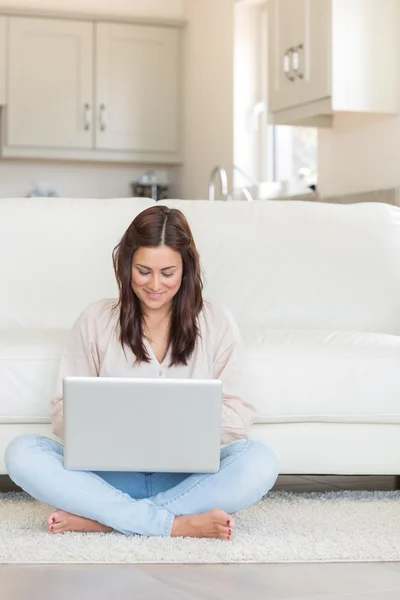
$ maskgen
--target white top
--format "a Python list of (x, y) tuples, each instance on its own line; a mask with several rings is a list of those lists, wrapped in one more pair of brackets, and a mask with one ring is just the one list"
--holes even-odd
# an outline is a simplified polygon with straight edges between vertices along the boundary
[(249, 431), (255, 416), (254, 407), (245, 400), (246, 378), (242, 344), (240, 332), (232, 316), (226, 308), (213, 302), (204, 301), (204, 307), (199, 316), (199, 325), (200, 335), (197, 340), (195, 349), (187, 365), (169, 366), (170, 356), (169, 351), (160, 365), (148, 341), (145, 342), (150, 358), (150, 363), (135, 364), (135, 358), (129, 346), (123, 349), (118, 338), (119, 324), (119, 309), (114, 309), (117, 299), (104, 299), (91, 304), (82, 312), (71, 330), (68, 342), (61, 359), (55, 396), (52, 401), (52, 416), (53, 432), (59, 437), (63, 438), (63, 410), (62, 387), (63, 377), (70, 376), (162, 378), (220, 379), (223, 385), (222, 420), (221, 445), (249, 436)]

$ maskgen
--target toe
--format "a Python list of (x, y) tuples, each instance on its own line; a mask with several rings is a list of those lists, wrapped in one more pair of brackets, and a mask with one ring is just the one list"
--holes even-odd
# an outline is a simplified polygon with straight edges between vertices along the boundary
[(51, 525), (50, 528), (51, 533), (60, 533), (65, 529), (67, 525), (67, 521), (60, 521), (62, 522), (58, 522)]
[(215, 517), (218, 522), (227, 526), (232, 529), (235, 525), (235, 520), (230, 514), (226, 512), (221, 510), (222, 511), (216, 511)]
[(62, 516), (59, 511), (54, 511), (54, 512), (50, 514), (47, 521), (49, 525), (55, 525), (53, 524), (60, 522), (62, 519), (63, 521)]
[(227, 526), (220, 526), (219, 529), (219, 533), (222, 539), (231, 539), (232, 537), (232, 533), (233, 533), (231, 528)]
[(47, 521), (47, 523), (50, 527), (56, 520), (56, 513), (51, 513), (48, 518)]

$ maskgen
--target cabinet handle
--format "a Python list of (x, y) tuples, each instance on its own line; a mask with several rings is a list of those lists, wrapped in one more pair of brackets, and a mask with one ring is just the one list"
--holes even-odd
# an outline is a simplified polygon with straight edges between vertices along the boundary
[(294, 80), (295, 82), (295, 77), (293, 74), (293, 58), (294, 48), (289, 48), (291, 49), (288, 49), (284, 56), (283, 63), (283, 68), (285, 75), (289, 81), (293, 82)]
[(91, 126), (91, 108), (89, 103), (85, 103), (84, 106), (84, 127), (85, 131), (89, 131)]
[(106, 109), (105, 104), (101, 103), (99, 107), (99, 115), (100, 131), (105, 131), (106, 127), (106, 123), (105, 114)]
[(294, 48), (293, 51), (293, 57), (292, 62), (293, 70), (295, 74), (299, 79), (303, 79), (304, 77), (304, 72), (300, 70), (301, 64), (301, 58), (302, 52), (304, 48), (303, 44), (300, 44)]

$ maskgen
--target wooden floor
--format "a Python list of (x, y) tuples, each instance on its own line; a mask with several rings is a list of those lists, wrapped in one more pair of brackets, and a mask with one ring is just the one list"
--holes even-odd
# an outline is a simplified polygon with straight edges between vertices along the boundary
[(400, 600), (400, 566), (396, 564), (346, 564), (263, 565), (208, 565), (188, 566), (183, 565), (103, 566), (64, 565), (52, 566), (0, 566), (1, 598), (5, 600), (91, 600), (117, 600), (121, 599), (148, 600), (295, 600), (305, 599), (314, 600)]
[[(0, 565), (0, 600), (74, 600), (115, 600), (131, 598), (137, 600), (304, 600), (400, 600), (400, 563), (358, 563), (306, 564), (193, 565)], [(297, 492), (347, 489), (388, 490), (393, 489), (395, 482), (393, 477), (284, 477), (279, 478), (276, 488)], [(7, 478), (0, 477), (0, 490), (7, 491), (15, 489)]]

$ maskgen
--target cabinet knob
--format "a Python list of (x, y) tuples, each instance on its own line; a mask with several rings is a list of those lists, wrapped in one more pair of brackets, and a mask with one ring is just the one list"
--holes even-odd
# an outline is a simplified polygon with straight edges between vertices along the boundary
[(292, 82), (296, 81), (295, 80), (295, 77), (293, 73), (293, 58), (294, 48), (289, 48), (284, 55), (283, 63), (283, 67), (284, 73), (288, 80)]
[(84, 129), (85, 131), (89, 131), (91, 126), (91, 107), (89, 103), (85, 103), (84, 106)]
[(99, 106), (99, 123), (100, 131), (105, 131), (106, 127), (106, 108), (104, 103), (101, 103)]

